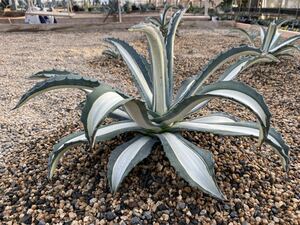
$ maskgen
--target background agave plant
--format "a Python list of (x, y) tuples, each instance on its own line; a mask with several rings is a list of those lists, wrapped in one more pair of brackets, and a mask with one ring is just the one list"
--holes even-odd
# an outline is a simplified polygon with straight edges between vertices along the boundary
[[(280, 62), (279, 57), (286, 56), (293, 56), (293, 51), (300, 51), (299, 46), (292, 44), (296, 41), (300, 39), (300, 35), (296, 35), (282, 41), (281, 34), (278, 30), (286, 21), (274, 21), (269, 24), (267, 29), (259, 25), (260, 33), (260, 44), (259, 48), (262, 54), (252, 57), (254, 56), (244, 58), (236, 62), (233, 66), (233, 70), (240, 72), (244, 70), (254, 64), (261, 62)], [(249, 42), (251, 47), (256, 47), (255, 40), (257, 36), (252, 34), (241, 28), (236, 28), (232, 30), (241, 34), (246, 37)]]
[[(74, 133), (63, 138), (55, 146), (49, 158), (49, 178), (53, 177), (55, 169), (59, 160), (70, 147), (83, 143), (88, 143), (91, 148), (98, 142), (110, 139), (122, 133), (133, 131), (139, 134), (131, 140), (121, 145), (111, 152), (108, 167), (108, 179), (111, 190), (115, 192), (126, 175), (131, 171), (134, 166), (149, 155), (154, 145), (160, 142), (171, 164), (177, 171), (190, 185), (198, 188), (218, 199), (225, 199), (216, 182), (214, 171), (214, 160), (211, 152), (198, 147), (182, 137), (180, 132), (184, 130), (207, 132), (221, 135), (238, 136), (249, 136), (258, 138), (260, 145), (264, 142), (272, 146), (282, 160), (284, 169), (288, 171), (289, 163), (289, 149), (277, 131), (270, 127), (270, 121), (271, 115), (261, 95), (252, 88), (240, 82), (230, 81), (232, 77), (230, 73), (224, 73), (218, 82), (204, 86), (203, 84), (218, 67), (227, 60), (223, 53), (210, 63), (202, 72), (183, 83), (175, 98), (173, 96), (173, 58), (175, 33), (179, 22), (186, 9), (178, 10), (172, 17), (168, 27), (168, 34), (165, 41), (159, 28), (150, 23), (141, 23), (130, 28), (131, 31), (139, 31), (145, 33), (149, 44), (150, 64), (127, 43), (117, 39), (111, 38), (107, 40), (117, 48), (129, 68), (141, 96), (142, 101), (131, 97), (96, 80), (65, 72), (58, 76), (54, 76), (37, 84), (23, 95), (16, 107), (21, 106), (31, 98), (43, 92), (54, 89), (70, 87), (82, 89), (88, 94), (82, 113), (81, 120), (84, 126), (84, 131)], [(248, 108), (257, 117), (257, 123), (248, 121), (241, 121), (234, 117), (224, 113), (214, 113), (194, 119), (186, 119), (188, 115), (194, 111), (204, 107), (208, 101), (215, 98), (225, 98), (244, 106)], [(239, 49), (234, 49), (234, 54), (259, 54), (259, 50), (246, 47)], [(103, 126), (103, 121), (110, 116), (118, 117), (118, 121)]]
[(121, 57), (121, 56), (117, 49), (116, 49), (112, 47), (110, 48), (109, 48), (103, 51), (102, 54), (103, 55), (111, 59), (120, 59)]

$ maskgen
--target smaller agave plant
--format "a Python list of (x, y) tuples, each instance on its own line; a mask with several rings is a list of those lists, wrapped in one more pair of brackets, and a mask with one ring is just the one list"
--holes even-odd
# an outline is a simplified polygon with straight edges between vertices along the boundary
[[(214, 60), (200, 73), (184, 82), (174, 98), (173, 85), (173, 68), (174, 42), (176, 29), (185, 9), (176, 12), (169, 23), (167, 39), (166, 43), (159, 28), (150, 23), (141, 23), (130, 28), (131, 31), (143, 32), (148, 40), (151, 63), (135, 51), (135, 49), (125, 42), (111, 37), (107, 40), (117, 48), (129, 68), (141, 96), (142, 100), (131, 97), (96, 80), (70, 73), (51, 77), (37, 84), (23, 95), (16, 107), (20, 106), (33, 97), (48, 90), (70, 87), (82, 89), (88, 94), (82, 112), (81, 120), (85, 131), (76, 132), (61, 139), (55, 146), (49, 158), (49, 177), (52, 178), (57, 165), (63, 154), (73, 146), (86, 142), (92, 148), (96, 143), (113, 138), (120, 134), (128, 132), (136, 132), (137, 134), (133, 139), (119, 146), (111, 152), (108, 165), (108, 179), (110, 187), (113, 192), (117, 190), (125, 176), (140, 162), (148, 156), (156, 143), (160, 143), (167, 157), (180, 176), (186, 180), (190, 185), (198, 188), (218, 199), (225, 198), (218, 186), (214, 172), (214, 162), (212, 153), (199, 147), (187, 140), (181, 135), (181, 131), (189, 131), (210, 132), (217, 135), (246, 136), (258, 138), (260, 145), (264, 142), (271, 146), (282, 160), (284, 169), (288, 171), (289, 163), (289, 148), (285, 143), (280, 134), (270, 127), (270, 121), (271, 115), (262, 96), (252, 88), (240, 82), (230, 81), (231, 75), (226, 73), (219, 82), (204, 86), (204, 82), (209, 78), (213, 71), (223, 63), (221, 55)], [(188, 119), (189, 115), (196, 110), (203, 108), (210, 100), (216, 98), (228, 99), (248, 108), (257, 117), (257, 122), (243, 121), (224, 113), (213, 113), (193, 119)], [(112, 116), (119, 119), (115, 122), (103, 125), (104, 119)], [(243, 48), (234, 53), (240, 53), (247, 50)], [(257, 51), (247, 47), (253, 52), (257, 54)], [(39, 77), (46, 78), (41, 72)]]
[[(245, 57), (235, 63), (232, 67), (236, 72), (240, 72), (253, 65), (254, 64), (262, 62), (280, 62), (279, 57), (286, 56), (293, 56), (293, 51), (300, 51), (300, 48), (296, 45), (292, 44), (296, 41), (300, 39), (300, 35), (296, 35), (284, 40), (281, 39), (281, 33), (277, 30), (287, 21), (274, 21), (269, 24), (267, 29), (259, 25), (260, 33), (260, 44), (259, 48), (262, 54), (255, 56)], [(249, 42), (251, 47), (256, 47), (255, 40), (258, 35), (254, 35), (241, 28), (234, 28), (233, 30), (245, 36)]]
[(103, 55), (111, 59), (121, 59), (121, 56), (118, 50), (113, 47), (109, 48), (103, 51), (102, 54)]

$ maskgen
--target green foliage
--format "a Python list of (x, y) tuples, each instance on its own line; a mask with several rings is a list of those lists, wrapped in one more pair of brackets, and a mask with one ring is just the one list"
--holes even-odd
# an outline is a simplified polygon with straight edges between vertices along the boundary
[[(115, 193), (126, 175), (140, 162), (150, 154), (151, 150), (156, 144), (161, 143), (168, 159), (179, 175), (187, 181), (190, 185), (198, 188), (218, 199), (225, 199), (217, 184), (214, 172), (214, 160), (211, 152), (200, 148), (182, 137), (180, 132), (186, 130), (205, 132), (209, 132), (220, 135), (239, 136), (247, 136), (257, 138), (259, 145), (266, 143), (272, 147), (282, 160), (284, 168), (287, 171), (289, 164), (289, 149), (279, 134), (270, 125), (271, 114), (262, 96), (252, 88), (243, 83), (232, 81), (239, 73), (230, 66), (222, 75), (217, 82), (204, 86), (205, 81), (219, 68), (234, 57), (261, 55), (263, 50), (246, 46), (231, 49), (217, 56), (199, 73), (183, 82), (175, 98), (173, 90), (173, 74), (174, 42), (176, 30), (185, 9), (181, 9), (174, 13), (169, 23), (167, 36), (164, 38), (159, 28), (151, 23), (142, 23), (131, 27), (130, 31), (143, 32), (147, 37), (151, 64), (127, 43), (118, 39), (110, 38), (106, 40), (116, 47), (132, 74), (133, 79), (143, 100), (136, 99), (97, 81), (62, 72), (55, 76), (43, 81), (24, 94), (17, 107), (38, 94), (54, 88), (73, 87), (86, 90), (87, 96), (82, 112), (81, 119), (85, 131), (75, 133), (63, 138), (55, 146), (49, 158), (49, 177), (52, 177), (59, 160), (70, 147), (84, 143), (89, 144), (91, 148), (98, 142), (111, 139), (120, 134), (133, 131), (139, 133), (135, 138), (119, 146), (111, 153), (108, 165), (108, 179), (111, 190)], [(223, 113), (214, 113), (194, 119), (188, 119), (190, 114), (201, 109), (211, 100), (218, 98), (228, 99), (249, 109), (257, 119), (257, 123), (246, 121), (241, 121), (233, 116)], [(103, 121), (108, 117), (120, 118), (115, 122), (103, 125)]]

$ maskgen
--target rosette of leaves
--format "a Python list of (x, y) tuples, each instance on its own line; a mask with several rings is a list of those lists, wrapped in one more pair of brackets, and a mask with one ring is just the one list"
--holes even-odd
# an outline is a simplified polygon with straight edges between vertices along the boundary
[(102, 52), (102, 56), (103, 55), (111, 59), (121, 59), (121, 56), (117, 49), (113, 47), (109, 47), (111, 48), (108, 48)]
[[(214, 70), (222, 65), (227, 59), (223, 53), (215, 59), (200, 73), (184, 82), (175, 97), (173, 97), (173, 58), (175, 33), (180, 19), (185, 10), (179, 10), (173, 16), (169, 24), (169, 30), (166, 43), (159, 28), (150, 23), (142, 23), (131, 27), (130, 31), (144, 32), (148, 40), (151, 63), (149, 63), (128, 44), (118, 39), (111, 38), (107, 40), (117, 48), (132, 74), (142, 100), (136, 99), (97, 81), (74, 74), (69, 74), (54, 76), (39, 83), (23, 95), (16, 107), (18, 107), (39, 93), (58, 88), (74, 87), (85, 91), (87, 95), (81, 118), (85, 131), (76, 132), (61, 139), (55, 146), (49, 158), (49, 177), (52, 178), (56, 167), (62, 155), (73, 146), (83, 143), (89, 144), (91, 148), (98, 142), (111, 139), (122, 133), (131, 132), (138, 133), (133, 139), (119, 146), (111, 152), (108, 165), (108, 179), (110, 187), (113, 192), (117, 190), (125, 176), (140, 162), (148, 156), (155, 145), (160, 143), (167, 157), (180, 176), (192, 186), (196, 187), (218, 199), (225, 199), (217, 184), (214, 172), (214, 162), (212, 153), (195, 145), (181, 136), (181, 131), (189, 131), (210, 132), (217, 135), (240, 136), (247, 136), (257, 138), (259, 145), (266, 143), (272, 147), (282, 160), (283, 166), (286, 171), (289, 166), (289, 149), (278, 132), (269, 126), (271, 115), (263, 97), (252, 88), (242, 83), (228, 80), (231, 74), (223, 75), (224, 80), (204, 86), (204, 82), (208, 79)], [(213, 113), (193, 119), (186, 119), (194, 110), (204, 107), (208, 101), (216, 98), (228, 99), (247, 108), (255, 115), (257, 122), (243, 121), (224, 113)], [(237, 55), (247, 52), (247, 54), (258, 54), (258, 50), (249, 47), (233, 51)], [(103, 121), (109, 116), (115, 116), (118, 120), (109, 124), (103, 125)], [(221, 62), (222, 54), (224, 58)]]
[[(240, 72), (253, 65), (257, 63), (264, 62), (280, 62), (279, 57), (285, 56), (289, 56), (294, 57), (293, 53), (300, 50), (299, 46), (298, 46), (293, 43), (300, 39), (300, 35), (296, 35), (284, 40), (281, 37), (281, 33), (279, 32), (279, 28), (288, 21), (274, 21), (269, 24), (267, 29), (259, 25), (260, 33), (259, 38), (260, 36), (260, 44), (259, 49), (261, 50), (261, 54), (253, 57), (254, 56), (244, 58), (238, 61), (233, 65), (232, 69)], [(232, 30), (235, 31), (246, 37), (251, 47), (255, 47), (255, 40), (259, 35), (254, 35), (241, 28), (236, 28)]]

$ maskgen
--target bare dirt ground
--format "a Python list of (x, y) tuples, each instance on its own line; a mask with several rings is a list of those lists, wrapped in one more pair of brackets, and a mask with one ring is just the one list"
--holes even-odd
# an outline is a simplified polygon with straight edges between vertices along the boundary
[[(133, 95), (137, 94), (125, 64), (120, 60), (108, 59), (100, 54), (105, 48), (104, 37), (112, 36), (127, 40), (141, 52), (146, 54), (146, 42), (144, 36), (127, 32), (102, 33), (97, 31), (87, 32), (49, 33), (1, 33), (0, 53), (0, 221), (5, 224), (198, 224), (300, 224), (300, 218), (300, 128), (300, 92), (299, 55), (291, 59), (283, 58), (281, 63), (257, 65), (243, 72), (238, 79), (247, 83), (264, 95), (273, 115), (272, 125), (281, 132), (285, 140), (291, 147), (291, 168), (288, 175), (281, 170), (279, 159), (269, 147), (265, 146), (256, 150), (256, 142), (250, 138), (231, 138), (193, 132), (185, 133), (185, 137), (201, 147), (212, 151), (216, 162), (215, 167), (218, 183), (229, 201), (219, 202), (191, 187), (178, 176), (165, 157), (160, 146), (156, 147), (151, 155), (134, 169), (124, 181), (115, 196), (110, 193), (106, 178), (108, 155), (118, 144), (127, 140), (132, 134), (121, 136), (110, 141), (104, 142), (91, 151), (85, 146), (74, 148), (65, 155), (52, 181), (47, 181), (47, 158), (57, 140), (75, 130), (82, 129), (78, 104), (84, 97), (83, 93), (73, 90), (53, 91), (31, 100), (30, 103), (17, 110), (11, 111), (22, 94), (37, 82), (26, 79), (33, 73), (46, 69), (65, 69), (98, 79)], [(176, 88), (186, 78), (195, 74), (215, 55), (231, 47), (239, 45), (243, 40), (237, 37), (223, 36), (224, 30), (181, 30), (181, 37), (176, 39), (175, 60)], [(212, 101), (205, 110), (198, 113), (205, 114), (211, 111), (227, 111), (243, 118), (252, 118), (247, 110), (229, 101)]]

